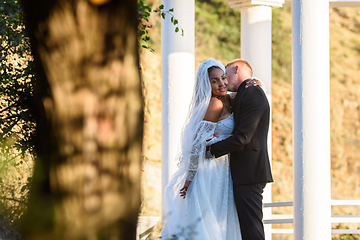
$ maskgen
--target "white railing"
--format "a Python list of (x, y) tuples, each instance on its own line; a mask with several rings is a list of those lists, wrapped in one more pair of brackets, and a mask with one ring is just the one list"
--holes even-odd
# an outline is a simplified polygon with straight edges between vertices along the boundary
[[(145, 239), (151, 232), (154, 229), (155, 225), (160, 219), (159, 217), (139, 217), (138, 224), (138, 231), (137, 235), (139, 240)], [(263, 219), (264, 224), (284, 224), (293, 223), (293, 215), (277, 214), (272, 214), (270, 219)], [(331, 215), (331, 223), (360, 223), (360, 215)], [(360, 206), (360, 200), (331, 200), (331, 206)], [(293, 207), (293, 202), (275, 202), (273, 203), (264, 203), (263, 206), (265, 208), (280, 207)], [(360, 234), (360, 229), (332, 229), (332, 234)], [(293, 229), (290, 228), (286, 229), (275, 228), (271, 228), (271, 234), (293, 234)]]
[[(272, 214), (270, 219), (263, 219), (264, 224), (278, 224), (293, 223), (293, 215), (276, 214)], [(331, 215), (331, 223), (360, 223), (360, 215)], [(331, 206), (340, 206), (340, 205), (344, 206), (348, 205), (349, 206), (360, 206), (360, 200), (331, 200)], [(275, 207), (292, 207), (294, 202), (275, 202), (273, 203), (264, 203), (263, 206), (264, 208)], [(360, 234), (360, 229), (332, 229), (332, 234)], [(293, 229), (286, 229), (272, 228), (271, 231), (272, 233), (276, 233), (293, 234)]]

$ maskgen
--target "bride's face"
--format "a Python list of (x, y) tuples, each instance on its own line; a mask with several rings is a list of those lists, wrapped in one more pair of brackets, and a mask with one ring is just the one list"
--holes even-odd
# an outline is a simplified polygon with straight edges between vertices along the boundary
[(227, 90), (228, 82), (223, 71), (219, 68), (214, 68), (209, 74), (209, 78), (212, 90), (212, 94), (215, 96), (224, 96), (227, 94), (228, 88)]

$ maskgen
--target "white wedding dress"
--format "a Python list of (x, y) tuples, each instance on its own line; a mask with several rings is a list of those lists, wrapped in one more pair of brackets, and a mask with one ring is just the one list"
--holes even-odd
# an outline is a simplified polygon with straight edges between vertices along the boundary
[[(191, 171), (191, 166), (187, 169), (181, 168), (174, 174), (166, 189), (164, 207), (165, 211), (163, 214), (165, 221), (161, 235), (161, 240), (175, 239), (178, 240), (188, 239), (195, 240), (241, 240), (240, 228), (234, 201), (232, 183), (229, 166), (228, 154), (218, 158), (205, 159), (205, 145), (209, 145), (226, 138), (230, 136), (233, 129), (234, 123), (233, 114), (227, 118), (215, 123), (204, 121), (201, 122), (201, 127), (196, 135), (196, 139), (192, 144), (195, 146), (192, 153), (197, 156), (196, 164), (190, 161), (190, 165), (196, 165), (196, 171)], [(185, 199), (181, 198), (179, 192), (188, 176), (189, 172), (194, 175)], [(212, 138), (214, 132), (219, 134), (218, 138)], [(206, 143), (205, 139), (212, 139)]]

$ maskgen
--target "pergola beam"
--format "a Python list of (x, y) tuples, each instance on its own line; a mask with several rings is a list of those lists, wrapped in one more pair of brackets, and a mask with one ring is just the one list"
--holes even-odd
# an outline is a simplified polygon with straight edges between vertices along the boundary
[[(332, 7), (360, 7), (360, 1), (358, 0), (329, 0), (329, 6)], [(291, 6), (291, 4), (292, 0), (285, 0), (285, 5), (290, 6)]]
[(240, 8), (251, 7), (259, 6), (278, 7), (282, 7), (284, 3), (284, 0), (228, 0), (228, 2), (232, 9), (233, 8)]

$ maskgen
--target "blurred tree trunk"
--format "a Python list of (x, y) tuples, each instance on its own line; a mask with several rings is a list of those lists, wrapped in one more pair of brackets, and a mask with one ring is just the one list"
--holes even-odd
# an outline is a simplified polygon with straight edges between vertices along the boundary
[(137, 0), (120, 1), (112, 0), (23, 0), (22, 4), (26, 15), (26, 27), (29, 33), (36, 65), (36, 83), (34, 94), (33, 110), (36, 116), (37, 128), (36, 150), (37, 154), (32, 188), (30, 194), (28, 212), (24, 218), (22, 230), (23, 238), (40, 240), (71, 239), (135, 239), (137, 218), (140, 204), (141, 149), (143, 129), (143, 101), (141, 93), (137, 39)]

